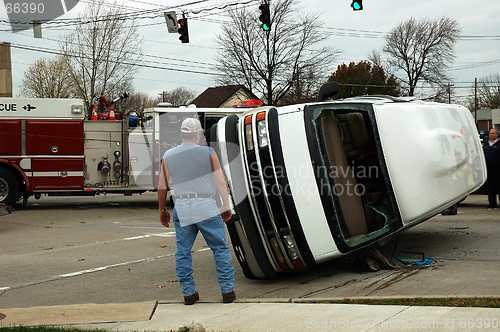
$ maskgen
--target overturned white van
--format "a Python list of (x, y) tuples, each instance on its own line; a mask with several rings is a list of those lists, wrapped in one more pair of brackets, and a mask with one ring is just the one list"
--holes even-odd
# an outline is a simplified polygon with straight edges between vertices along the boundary
[[(246, 112), (241, 117), (229, 116), (222, 119), (212, 128), (211, 145), (216, 149), (227, 177), (234, 205), (233, 217), (228, 224), (229, 233), (239, 262), (246, 276), (252, 278), (276, 278), (281, 273), (314, 265), (354, 251), (374, 243), (434, 216), (481, 186), (486, 179), (485, 161), (473, 119), (469, 110), (462, 106), (383, 96), (365, 96), (348, 99), (278, 107), (263, 107)], [(320, 91), (320, 99), (324, 99), (332, 88), (334, 82)]]

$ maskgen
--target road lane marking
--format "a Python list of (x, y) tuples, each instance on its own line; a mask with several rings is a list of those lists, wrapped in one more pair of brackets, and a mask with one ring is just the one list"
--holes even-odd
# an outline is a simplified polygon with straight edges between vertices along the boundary
[(169, 257), (176, 255), (174, 254), (175, 253), (171, 254), (159, 256), (147, 258), (131, 261), (120, 263), (104, 266), (80, 271), (64, 274), (58, 275), (54, 277), (52, 277), (56, 279), (63, 278), (77, 276), (90, 273), (102, 271), (112, 268), (134, 264), (138, 263), (154, 261), (154, 260)]
[[(174, 253), (171, 254), (158, 256), (131, 261), (120, 263), (99, 267), (70, 273), (58, 275), (52, 278), (56, 279), (63, 278), (77, 276), (90, 273), (102, 271), (112, 268), (133, 264), (145, 262), (150, 262), (155, 260), (174, 256), (176, 254)], [(196, 250), (194, 252), (203, 252), (212, 249), (208, 247)]]
[(126, 238), (123, 240), (131, 240), (147, 238), (152, 237), (175, 237), (175, 232), (166, 232), (164, 233), (159, 233), (149, 234), (138, 236)]
[(53, 254), (57, 252), (68, 250), (73, 250), (101, 244), (107, 244), (130, 240), (146, 238), (155, 237), (175, 237), (175, 231), (170, 232), (149, 234), (138, 236), (126, 238), (114, 239), (116, 240), (97, 241), (93, 243), (87, 243), (79, 245), (75, 245), (58, 248), (51, 250), (46, 250), (21, 254), (5, 255), (0, 255), (0, 262), (7, 258), (11, 259), (15, 257), (19, 257), (36, 255)]
[(157, 227), (159, 226), (120, 226), (120, 228), (133, 229), (165, 229), (165, 227), (163, 226)]
[[(98, 272), (118, 267), (134, 264), (146, 262), (151, 262), (162, 258), (175, 257), (175, 252), (170, 254), (152, 257), (125, 262), (103, 266), (74, 272), (63, 274), (57, 275), (46, 279), (17, 285), (9, 287), (0, 288), (0, 290), (16, 289), (42, 283), (49, 282), (71, 277), (80, 276), (86, 274)], [(193, 251), (195, 252), (201, 252), (211, 250), (208, 246), (207, 248), (204, 248)]]

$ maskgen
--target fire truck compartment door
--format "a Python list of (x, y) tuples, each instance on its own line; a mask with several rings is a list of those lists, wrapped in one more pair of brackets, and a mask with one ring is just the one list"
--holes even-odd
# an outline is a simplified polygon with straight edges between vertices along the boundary
[(69, 190), (82, 190), (84, 178), (83, 175), (83, 158), (60, 159), (44, 158), (34, 158), (32, 161), (32, 171), (30, 175), (32, 176), (32, 190), (56, 190), (60, 189)]
[(83, 120), (61, 120), (55, 119), (35, 120), (28, 119), (26, 122), (26, 151), (27, 155), (83, 155), (84, 151), (83, 142)]
[(21, 133), (21, 119), (2, 119), (0, 122), (0, 155), (4, 156), (7, 155), (21, 155), (22, 142)]

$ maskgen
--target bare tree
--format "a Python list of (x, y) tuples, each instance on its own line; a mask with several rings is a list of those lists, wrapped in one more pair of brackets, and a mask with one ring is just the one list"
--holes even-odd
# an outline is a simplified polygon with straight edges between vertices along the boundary
[(478, 79), (478, 93), (479, 105), (480, 107), (495, 108), (500, 108), (500, 74), (496, 74), (483, 77)]
[(419, 81), (424, 80), (435, 83), (442, 82), (449, 79), (446, 71), (454, 60), (454, 46), (460, 34), (461, 30), (459, 23), (455, 20), (444, 17), (436, 20), (423, 19), (419, 21), (413, 18), (401, 23), (390, 31), (386, 38), (382, 51), (387, 54), (388, 58), (387, 62), (394, 70), (404, 72), (405, 75), (398, 77), (408, 85), (408, 92), (409, 96), (413, 96), (417, 85)]
[(121, 6), (107, 7), (103, 0), (98, 0), (94, 2), (90, 2), (86, 10), (79, 18), (82, 23), (76, 26), (75, 30), (66, 34), (60, 45), (62, 52), (66, 57), (68, 66), (70, 68), (72, 83), (77, 93), (78, 97), (83, 99), (91, 107), (93, 96), (103, 93), (108, 99), (116, 97), (125, 91), (132, 89), (132, 79), (138, 68), (136, 65), (139, 61), (140, 47), (141, 40), (137, 31), (137, 25), (135, 21), (125, 16)]
[(320, 84), (326, 80), (320, 76), (330, 71), (330, 66), (339, 50), (326, 47), (316, 48), (318, 44), (329, 37), (320, 29), (322, 25), (318, 14), (308, 14), (297, 8), (298, 0), (273, 0), (271, 4), (271, 30), (266, 32), (258, 27), (258, 15), (257, 6), (234, 8), (229, 10), (230, 22), (222, 25), (222, 33), (216, 36), (215, 42), (220, 48), (215, 68), (221, 75), (214, 78), (216, 82), (223, 85), (238, 84), (244, 84), (253, 94), (262, 94), (265, 101), (270, 105), (275, 105), (292, 89), (296, 90), (298, 98), (304, 97), (307, 91), (316, 91)]
[(47, 59), (43, 58), (38, 60), (24, 72), (22, 81), (20, 85), (20, 97), (37, 98), (72, 98), (75, 94), (71, 86), (70, 77), (70, 72), (65, 64), (67, 62), (63, 57), (59, 56), (52, 59)]
[(430, 100), (435, 102), (446, 103), (459, 103), (456, 101), (457, 93), (456, 89), (453, 83), (449, 81), (446, 82), (440, 82), (436, 83), (430, 82), (425, 82), (422, 87), (427, 92), (423, 92), (419, 95), (419, 99), (426, 100)]
[(305, 102), (310, 101), (316, 99), (320, 85), (324, 83), (322, 79), (318, 77), (318, 72), (315, 72), (313, 68), (309, 67), (296, 75), (292, 79), (293, 83), (290, 89), (277, 101), (277, 105), (287, 105), (294, 104), (298, 102)]
[(157, 98), (154, 97), (144, 92), (133, 92), (126, 98), (120, 101), (121, 107), (125, 113), (135, 112), (139, 117), (143, 117), (144, 109), (156, 106), (158, 102)]
[(184, 106), (188, 105), (196, 98), (197, 92), (184, 87), (179, 87), (171, 91), (164, 91), (162, 94), (161, 101), (170, 103), (174, 106)]

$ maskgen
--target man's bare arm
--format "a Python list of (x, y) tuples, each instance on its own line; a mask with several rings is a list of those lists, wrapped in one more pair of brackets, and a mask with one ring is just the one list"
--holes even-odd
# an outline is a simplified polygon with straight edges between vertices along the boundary
[(231, 216), (231, 212), (229, 200), (229, 195), (228, 186), (226, 180), (222, 171), (220, 163), (216, 153), (212, 150), (211, 160), (213, 173), (216, 184), (223, 201), (223, 205), (221, 209), (221, 214), (224, 220), (225, 221), (229, 220)]
[(170, 215), (166, 208), (166, 201), (168, 186), (169, 171), (164, 162), (162, 162), (161, 172), (160, 174), (158, 186), (158, 200), (160, 215), (160, 223), (166, 227), (170, 227), (169, 226)]

